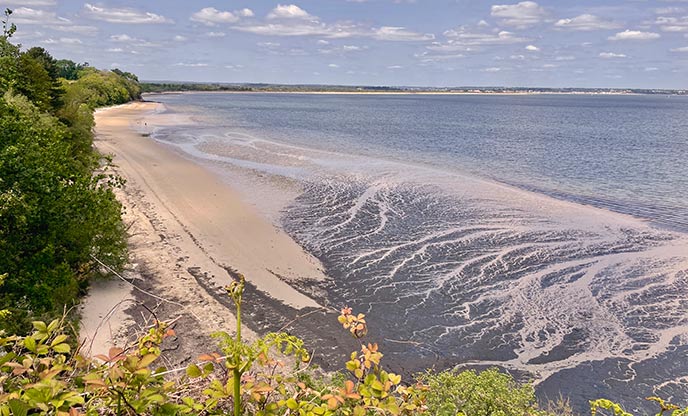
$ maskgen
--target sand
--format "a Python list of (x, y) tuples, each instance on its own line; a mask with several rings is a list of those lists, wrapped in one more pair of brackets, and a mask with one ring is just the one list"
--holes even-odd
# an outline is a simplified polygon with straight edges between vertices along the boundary
[[(95, 283), (82, 305), (82, 339), (88, 351), (96, 354), (107, 350), (111, 345), (120, 345), (140, 333), (153, 319), (176, 320), (177, 329), (172, 364), (185, 363), (200, 353), (212, 350), (215, 344), (208, 335), (219, 330), (231, 332), (235, 329), (231, 305), (222, 288), (231, 282), (234, 271), (244, 274), (253, 289), (259, 291), (264, 304), (274, 301), (273, 310), (283, 310), (296, 315), (303, 311), (314, 311), (321, 307), (315, 301), (292, 287), (287, 282), (325, 279), (320, 263), (250, 205), (241, 200), (240, 195), (213, 173), (142, 133), (141, 125), (150, 126), (149, 119), (161, 109), (161, 103), (138, 102), (96, 111), (96, 146), (101, 153), (114, 155), (115, 171), (126, 180), (126, 186), (115, 193), (125, 208), (124, 220), (129, 228), (130, 264), (120, 280)], [(245, 333), (250, 339), (256, 334), (248, 329)], [(262, 306), (253, 305), (257, 314)]]

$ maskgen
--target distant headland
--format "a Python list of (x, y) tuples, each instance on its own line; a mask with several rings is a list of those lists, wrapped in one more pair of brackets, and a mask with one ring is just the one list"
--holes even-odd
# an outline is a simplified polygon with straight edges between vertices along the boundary
[(405, 94), (505, 94), (509, 95), (526, 94), (615, 94), (682, 95), (688, 95), (688, 89), (654, 89), (632, 88), (581, 88), (569, 87), (561, 88), (539, 87), (470, 86), (450, 87), (385, 86), (306, 84), (233, 83), (158, 81), (146, 81), (141, 83), (142, 90), (149, 93), (194, 91), (199, 92), (259, 92), (282, 93), (342, 93)]

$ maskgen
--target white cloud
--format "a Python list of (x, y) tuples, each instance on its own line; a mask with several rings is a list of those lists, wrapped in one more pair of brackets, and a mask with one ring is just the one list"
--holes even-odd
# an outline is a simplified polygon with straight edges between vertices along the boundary
[(353, 52), (357, 52), (369, 49), (367, 46), (349, 45), (341, 45), (343, 46), (325, 47), (318, 49), (318, 52), (322, 54), (334, 54), (343, 55), (347, 53)]
[(686, 9), (681, 7), (661, 7), (663, 8), (658, 8), (654, 9), (655, 14), (660, 14), (664, 15), (669, 14), (682, 13), (686, 11)]
[(526, 57), (523, 55), (511, 55), (509, 58), (513, 60), (525, 60)]
[(280, 47), (280, 43), (272, 42), (261, 42), (257, 43), (258, 46), (268, 48), (275, 48)]
[(238, 24), (231, 26), (235, 30), (269, 36), (316, 36), (329, 39), (357, 37), (366, 37), (388, 41), (425, 41), (434, 39), (434, 35), (415, 32), (402, 27), (383, 26), (378, 28), (372, 27), (366, 27), (349, 22), (327, 23), (323, 22), (316, 16), (311, 15), (297, 6), (291, 5), (278, 5), (268, 16), (268, 22), (245, 24)]
[(121, 53), (125, 51), (121, 48), (110, 48), (105, 51), (112, 53)]
[(207, 32), (206, 35), (208, 37), (214, 38), (225, 37), (226, 35), (227, 34), (223, 32), (219, 32), (211, 31), (212, 32)]
[(278, 4), (267, 16), (268, 19), (313, 19), (314, 17), (299, 7), (293, 4), (287, 5)]
[(531, 44), (532, 45), (527, 45), (525, 48), (525, 50), (529, 51), (534, 52), (540, 51), (540, 48), (536, 46)]
[(667, 32), (688, 32), (688, 15), (680, 18), (676, 17), (658, 17), (655, 22), (655, 24), (660, 25), (660, 30)]
[(503, 68), (497, 67), (489, 67), (484, 69), (483, 68), (483, 72), (499, 72), (503, 70)]
[(173, 39), (174, 41), (179, 42), (183, 42), (187, 40), (188, 40), (188, 38), (184, 36), (180, 35), (175, 35)]
[(2, 5), (3, 7), (8, 6), (18, 5), (27, 7), (31, 7), (52, 6), (56, 5), (56, 0), (4, 0)]
[(491, 15), (496, 18), (500, 19), (501, 25), (523, 28), (532, 26), (544, 20), (548, 15), (545, 9), (540, 6), (535, 2), (531, 1), (524, 1), (511, 5), (495, 5), (491, 6)]
[(339, 68), (339, 65), (337, 64), (331, 63), (327, 65), (329, 66), (327, 67), (332, 68)]
[(322, 45), (329, 45), (330, 43), (330, 42), (326, 40), (321, 39), (317, 41), (317, 44)]
[(562, 56), (558, 56), (554, 59), (557, 61), (571, 61), (577, 59), (573, 56), (569, 55), (566, 55)]
[(647, 72), (652, 72), (657, 71), (660, 69), (656, 67), (646, 67), (644, 70)]
[(228, 11), (221, 11), (213, 7), (206, 7), (193, 14), (190, 19), (197, 22), (210, 26), (222, 23), (233, 23), (238, 21), (240, 18), (233, 13)]
[(395, 70), (398, 69), (403, 69), (403, 66), (397, 65), (391, 65), (386, 67), (388, 68), (387, 69)]
[(657, 39), (661, 37), (658, 33), (629, 30), (628, 29), (624, 31), (616, 33), (615, 35), (608, 37), (608, 40), (614, 41), (631, 40), (650, 40)]
[[(21, 26), (28, 25), (39, 25), (46, 28), (63, 32), (76, 33), (83, 35), (92, 35), (98, 32), (98, 28), (93, 26), (85, 25), (78, 25), (66, 18), (58, 16), (53, 12), (25, 7), (14, 8), (10, 21)], [(32, 1), (28, 3), (34, 4)]]
[(87, 3), (84, 6), (84, 15), (92, 18), (98, 20), (106, 21), (112, 23), (145, 24), (173, 23), (173, 21), (161, 15), (129, 8), (108, 8)]
[(110, 40), (117, 42), (133, 42), (139, 40), (126, 34), (118, 34), (116, 35), (112, 35), (110, 36)]
[(675, 48), (671, 49), (672, 52), (688, 52), (688, 46), (683, 47)]
[(430, 34), (426, 34), (410, 31), (403, 27), (396, 27), (384, 26), (373, 30), (372, 37), (379, 40), (396, 41), (425, 41), (434, 39), (434, 35)]
[(70, 45), (81, 44), (83, 43), (80, 39), (76, 38), (70, 38), (63, 37), (56, 39), (50, 38), (43, 41), (42, 42), (42, 43), (47, 44), (66, 44)]
[(132, 37), (126, 34), (118, 34), (110, 36), (110, 41), (120, 43), (125, 43), (129, 44), (133, 46), (144, 47), (157, 47), (161, 45), (143, 39), (139, 39), (134, 37)]
[(254, 12), (250, 9), (246, 8), (244, 8), (240, 10), (236, 13), (243, 17), (252, 17), (254, 16)]
[(185, 67), (208, 67), (208, 64), (206, 63), (189, 63), (179, 62), (181, 63), (176, 63), (172, 66)]
[(476, 32), (464, 27), (450, 30), (444, 32), (444, 36), (448, 38), (445, 43), (435, 42), (427, 48), (434, 51), (443, 52), (471, 51), (476, 47), (521, 43), (529, 41), (530, 39), (517, 36), (513, 32), (501, 31), (496, 33), (490, 32)]
[(603, 52), (599, 54), (599, 57), (605, 59), (624, 58), (628, 57), (624, 54), (617, 53), (611, 52)]
[(607, 30), (620, 28), (620, 24), (610, 21), (604, 20), (597, 16), (590, 14), (583, 14), (573, 18), (561, 19), (556, 22), (554, 26), (558, 28), (580, 31)]

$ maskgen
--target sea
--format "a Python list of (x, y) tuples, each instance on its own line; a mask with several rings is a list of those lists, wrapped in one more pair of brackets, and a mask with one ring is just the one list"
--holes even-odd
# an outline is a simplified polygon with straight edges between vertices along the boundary
[(608, 398), (641, 415), (656, 410), (644, 397), (657, 396), (688, 407), (688, 97), (660, 95), (522, 95), (189, 93), (150, 95), (145, 98), (165, 104), (165, 114), (194, 121), (156, 129), (151, 137), (219, 173), (252, 204), (322, 262), (328, 277), (325, 281), (304, 281), (295, 285), (329, 308), (348, 306), (367, 315), (370, 335), (383, 344), (385, 355), (406, 374), (432, 369), (497, 367), (533, 384), (541, 402), (567, 397), (575, 409), (585, 414), (590, 399)]

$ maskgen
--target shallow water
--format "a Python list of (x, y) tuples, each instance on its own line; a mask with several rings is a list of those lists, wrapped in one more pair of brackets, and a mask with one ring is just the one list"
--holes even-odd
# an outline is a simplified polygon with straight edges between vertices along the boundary
[(405, 96), (250, 94), (187, 94), (150, 97), (165, 103), (171, 112), (192, 114), (198, 125), (157, 130), (154, 136), (235, 179), (259, 205), (284, 182), (255, 178), (277, 178), (300, 185), (298, 196), (279, 203), (281, 226), (325, 264), (330, 279), (320, 284), (304, 283), (302, 288), (322, 302), (338, 307), (348, 304), (369, 314), (373, 335), (408, 373), (433, 365), (443, 368), (459, 365), (498, 365), (537, 383), (540, 397), (556, 397), (561, 389), (582, 410), (589, 399), (603, 396), (621, 401), (629, 408), (648, 409), (640, 398), (657, 394), (688, 404), (687, 319), (688, 293), (688, 99), (641, 96)]

